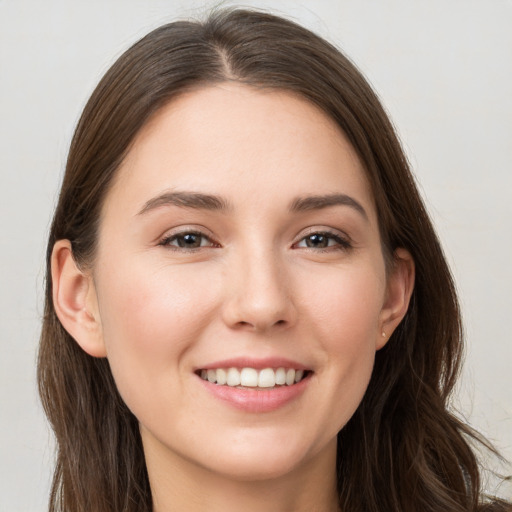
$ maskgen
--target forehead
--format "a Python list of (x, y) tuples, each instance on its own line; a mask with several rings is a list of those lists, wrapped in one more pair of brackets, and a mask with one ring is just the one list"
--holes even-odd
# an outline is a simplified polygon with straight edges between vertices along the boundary
[(356, 153), (336, 123), (317, 107), (293, 93), (279, 90), (260, 89), (232, 83), (223, 83), (184, 93), (160, 109), (142, 129), (136, 137), (116, 177), (112, 193), (122, 195), (127, 203), (138, 203), (140, 207), (151, 196), (166, 190), (190, 190), (228, 196), (232, 195), (256, 203), (268, 203), (308, 194), (353, 193), (373, 211), (373, 201), (364, 169)]

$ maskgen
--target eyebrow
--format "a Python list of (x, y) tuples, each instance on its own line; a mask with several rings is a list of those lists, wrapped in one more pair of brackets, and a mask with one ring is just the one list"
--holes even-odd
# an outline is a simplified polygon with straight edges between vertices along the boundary
[(230, 204), (224, 199), (218, 196), (194, 192), (166, 192), (147, 201), (138, 214), (141, 215), (163, 206), (175, 206), (187, 208), (215, 211), (226, 211), (231, 209)]
[(351, 207), (360, 214), (367, 220), (369, 220), (367, 212), (359, 202), (350, 196), (343, 194), (329, 194), (325, 195), (314, 195), (296, 198), (292, 203), (290, 207), (290, 211), (295, 212), (302, 212), (321, 209), (339, 205)]
[[(163, 206), (175, 206), (194, 209), (225, 212), (234, 209), (226, 199), (219, 196), (195, 192), (185, 192), (187, 191), (173, 192), (168, 191), (161, 194), (147, 201), (138, 214), (141, 215)], [(355, 199), (345, 194), (327, 194), (325, 195), (313, 195), (296, 198), (290, 205), (289, 210), (296, 213), (322, 209), (334, 206), (347, 206), (352, 208), (368, 220), (368, 216), (362, 205)]]

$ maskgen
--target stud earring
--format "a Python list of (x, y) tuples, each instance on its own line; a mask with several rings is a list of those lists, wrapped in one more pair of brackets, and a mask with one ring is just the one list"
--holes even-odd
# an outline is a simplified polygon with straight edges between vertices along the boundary
[(383, 331), (382, 330), (381, 336), (384, 338), (387, 336), (385, 332)]

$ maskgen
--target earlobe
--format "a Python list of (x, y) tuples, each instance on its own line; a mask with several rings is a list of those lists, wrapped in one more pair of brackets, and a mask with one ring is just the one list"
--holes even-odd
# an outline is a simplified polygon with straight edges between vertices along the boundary
[(94, 283), (91, 275), (82, 271), (76, 263), (72, 253), (71, 243), (67, 240), (58, 240), (54, 246), (51, 261), (51, 270), (54, 308), (59, 319), (65, 329), (75, 340), (85, 352), (94, 357), (106, 357), (106, 352), (103, 340), (100, 317), (98, 308)]
[(387, 281), (385, 302), (381, 311), (378, 338), (376, 344), (377, 351), (385, 345), (396, 328), (400, 323), (407, 312), (414, 287), (415, 273), (414, 261), (410, 253), (404, 249), (400, 248), (395, 251), (393, 259), (393, 266), (390, 270)]

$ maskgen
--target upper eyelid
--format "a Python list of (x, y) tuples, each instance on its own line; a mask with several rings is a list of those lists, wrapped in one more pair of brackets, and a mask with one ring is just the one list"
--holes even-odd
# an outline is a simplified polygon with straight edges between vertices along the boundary
[(206, 228), (202, 226), (196, 226), (192, 225), (188, 226), (181, 226), (174, 228), (169, 229), (164, 232), (159, 238), (160, 240), (174, 237), (191, 233), (203, 236), (213, 241), (215, 240), (215, 237), (211, 231)]
[(345, 232), (338, 229), (325, 227), (310, 227), (312, 228), (307, 228), (307, 230), (299, 235), (296, 240), (299, 241), (308, 236), (315, 234), (322, 234), (329, 235), (333, 237), (338, 237), (350, 242), (352, 241), (351, 237)]

